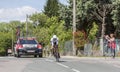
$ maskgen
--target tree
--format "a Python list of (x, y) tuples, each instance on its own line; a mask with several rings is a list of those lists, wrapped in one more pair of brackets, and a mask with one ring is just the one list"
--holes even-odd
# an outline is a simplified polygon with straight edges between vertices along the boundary
[(44, 27), (46, 22), (49, 17), (46, 15), (42, 13), (36, 13), (32, 15), (28, 18), (34, 23), (32, 24), (36, 27), (37, 26)]
[[(96, 0), (98, 1), (94, 0), (95, 6), (95, 8), (92, 12), (96, 17), (102, 24), (101, 25), (102, 28), (100, 29), (102, 29), (101, 34), (102, 39), (103, 37), (104, 36), (106, 31), (106, 26), (110, 23), (106, 23), (110, 21), (110, 18), (109, 17), (113, 7), (112, 2), (109, 0), (108, 1), (106, 0), (100, 1), (102, 0)], [(107, 22), (107, 20), (108, 20), (108, 21)], [(111, 23), (112, 23), (112, 22), (111, 21)]]
[(119, 37), (120, 33), (120, 0), (115, 0), (111, 3), (114, 5), (114, 9), (112, 11), (112, 15), (114, 16), (112, 16), (114, 27), (115, 25), (116, 30), (115, 31), (116, 37), (120, 38)]
[[(72, 31), (71, 30), (67, 31), (66, 32), (64, 25), (64, 21), (62, 20), (60, 20), (60, 22), (58, 17), (52, 17), (48, 19), (46, 23), (46, 29), (48, 29), (48, 35), (46, 35), (50, 38), (49, 39), (55, 34), (57, 35), (59, 39), (59, 43), (62, 44), (66, 41), (73, 39), (72, 38)], [(49, 43), (50, 43), (50, 42), (49, 41)]]
[(78, 32), (75, 32), (74, 36), (75, 34), (75, 44), (76, 48), (82, 48), (83, 51), (84, 45), (86, 42), (84, 37), (84, 33), (80, 31), (76, 31)]
[(58, 13), (59, 9), (59, 0), (47, 0), (46, 5), (44, 7), (44, 14), (48, 16), (49, 17), (55, 16), (59, 16), (59, 11)]
[(0, 32), (9, 32), (9, 28), (8, 23), (2, 23), (4, 22), (0, 23)]
[[(84, 32), (85, 35), (84, 35), (86, 38), (87, 40), (87, 37), (92, 26), (93, 21), (96, 21), (94, 19), (94, 15), (91, 13), (90, 12), (91, 8), (95, 7), (93, 6), (95, 5), (91, 3), (94, 1), (90, 0), (76, 0), (76, 22), (77, 20), (76, 25), (77, 31), (80, 31)], [(61, 6), (61, 12), (60, 16), (65, 22), (65, 27), (68, 29), (72, 29), (72, 15), (73, 17), (72, 12), (73, 8), (72, 10), (73, 6), (72, 8), (73, 2), (73, 0), (69, 0), (68, 2), (69, 4), (65, 6)]]
[(92, 8), (94, 8), (93, 0), (77, 0), (77, 7), (76, 5), (77, 9), (75, 10), (77, 10), (76, 14), (77, 12), (77, 30), (83, 31), (85, 35), (84, 35), (86, 39), (88, 38), (90, 30), (91, 30), (93, 22), (96, 21), (94, 19), (94, 15), (91, 13), (90, 12)]
[(72, 12), (72, 0), (70, 0), (68, 1), (69, 5), (66, 5), (60, 4), (60, 11), (59, 9), (60, 16), (59, 16), (61, 20), (64, 20), (65, 22), (65, 24), (64, 25), (66, 30), (68, 30), (72, 28), (72, 15), (73, 17)]
[(98, 32), (98, 25), (94, 22), (93, 21), (92, 28), (89, 33), (88, 39), (92, 41), (95, 40), (97, 32)]
[(5, 55), (7, 49), (12, 47), (11, 44), (12, 46), (12, 41), (11, 34), (9, 31), (8, 33), (0, 32), (0, 55)]

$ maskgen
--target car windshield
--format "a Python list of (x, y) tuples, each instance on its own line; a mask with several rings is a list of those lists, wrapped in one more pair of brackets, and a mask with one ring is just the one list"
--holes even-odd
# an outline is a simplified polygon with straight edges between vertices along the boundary
[(23, 44), (36, 44), (38, 43), (34, 40), (20, 40), (20, 43)]

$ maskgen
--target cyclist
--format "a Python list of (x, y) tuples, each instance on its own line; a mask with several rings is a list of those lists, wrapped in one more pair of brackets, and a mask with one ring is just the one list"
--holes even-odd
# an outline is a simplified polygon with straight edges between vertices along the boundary
[(55, 35), (54, 34), (52, 38), (51, 39), (51, 44), (53, 49), (54, 44), (56, 43), (57, 46), (58, 44), (58, 37)]
[[(52, 52), (54, 56), (54, 52), (57, 51), (59, 54), (58, 43), (58, 37), (55, 35), (53, 35), (53, 37), (51, 39), (52, 51)], [(60, 54), (59, 57), (60, 59)], [(56, 49), (55, 50), (55, 48), (56, 48)]]

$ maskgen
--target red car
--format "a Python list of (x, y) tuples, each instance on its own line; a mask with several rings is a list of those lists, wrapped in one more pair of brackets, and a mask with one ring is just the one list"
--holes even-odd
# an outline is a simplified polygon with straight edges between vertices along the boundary
[(17, 42), (14, 47), (14, 56), (17, 57), (21, 57), (21, 55), (34, 55), (34, 57), (38, 57), (36, 56), (42, 57), (42, 45), (38, 43), (36, 39), (32, 37), (29, 37), (25, 38), (19, 38), (17, 41)]

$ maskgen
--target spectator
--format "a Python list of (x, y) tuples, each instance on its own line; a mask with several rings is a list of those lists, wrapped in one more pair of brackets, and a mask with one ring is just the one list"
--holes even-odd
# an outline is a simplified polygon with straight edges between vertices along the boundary
[(115, 57), (115, 53), (116, 43), (114, 34), (110, 34), (110, 44), (111, 52), (114, 59)]
[(108, 54), (106, 55), (110, 55), (110, 51), (111, 51), (109, 44), (110, 44), (110, 39), (109, 35), (105, 35), (104, 40), (105, 51), (105, 55)]

